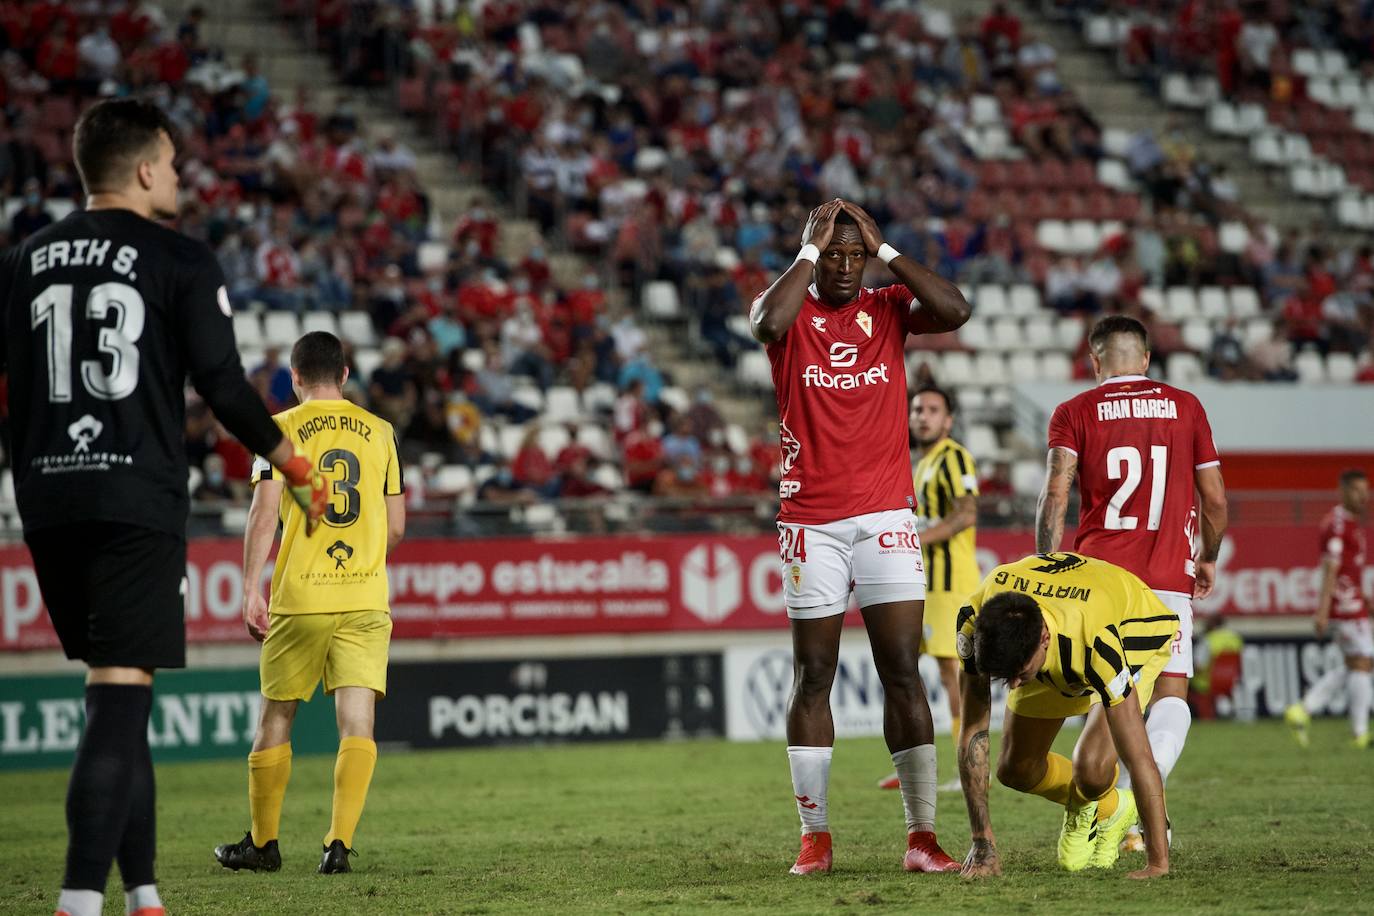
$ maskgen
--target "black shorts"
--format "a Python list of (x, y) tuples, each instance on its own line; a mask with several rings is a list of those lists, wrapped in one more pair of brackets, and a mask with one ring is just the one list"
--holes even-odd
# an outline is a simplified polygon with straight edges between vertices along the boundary
[(92, 522), (76, 525), (42, 529), (26, 533), (42, 596), (67, 658), (84, 660), (91, 667), (182, 668), (185, 664), (184, 586), (187, 560), (186, 539), (166, 532), (118, 523)]

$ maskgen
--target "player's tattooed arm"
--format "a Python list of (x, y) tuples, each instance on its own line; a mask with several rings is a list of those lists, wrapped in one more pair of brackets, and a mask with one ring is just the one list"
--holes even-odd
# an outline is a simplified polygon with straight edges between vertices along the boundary
[(1071, 487), (1076, 474), (1077, 456), (1066, 448), (1050, 448), (1047, 458), (1047, 472), (1044, 486), (1037, 505), (1036, 524), (1036, 552), (1044, 554), (1059, 551), (1062, 540)]
[[(749, 316), (751, 332), (759, 342), (767, 344), (780, 340), (794, 323), (805, 301), (807, 290), (814, 278), (814, 262), (798, 259), (753, 302)], [(822, 252), (829, 244), (834, 231), (834, 219), (841, 209), (841, 202), (837, 199), (821, 205), (811, 212), (802, 236), (802, 245), (813, 245)]]
[(959, 771), (970, 822), (971, 845), (962, 870), (965, 877), (1001, 875), (1001, 868), (991, 823), (988, 795), (990, 773), (989, 756), (989, 729), (991, 713), (990, 683), (988, 679), (960, 671), (960, 684), (964, 716), (959, 737)]

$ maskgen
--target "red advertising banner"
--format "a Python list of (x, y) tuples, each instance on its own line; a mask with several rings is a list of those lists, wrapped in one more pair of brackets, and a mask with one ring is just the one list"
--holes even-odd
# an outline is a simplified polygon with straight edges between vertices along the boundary
[[(392, 553), (389, 565), (395, 637), (414, 639), (555, 634), (778, 629), (786, 626), (776, 539), (766, 536), (676, 535), (650, 538), (606, 537), (551, 541), (527, 540), (420, 540), (404, 542)], [(1221, 554), (1216, 592), (1197, 609), (1209, 613), (1275, 615), (1311, 613), (1318, 589), (1315, 538), (1295, 537), (1286, 529), (1259, 527), (1229, 531)], [(247, 641), (241, 618), (241, 543), (236, 540), (197, 540), (190, 543), (186, 619), (189, 640), (204, 643)], [(54, 648), (58, 643), (44, 612), (27, 549), (19, 545), (0, 547), (0, 651)], [(1030, 552), (1033, 539), (1028, 532), (980, 531), (979, 562), (984, 569)], [(1374, 569), (1366, 570), (1366, 587), (1374, 587)]]

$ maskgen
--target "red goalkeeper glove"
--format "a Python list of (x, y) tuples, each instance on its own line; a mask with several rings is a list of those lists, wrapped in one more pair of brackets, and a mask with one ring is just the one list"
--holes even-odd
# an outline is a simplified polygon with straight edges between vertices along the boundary
[(318, 526), (325, 512), (327, 505), (326, 484), (322, 474), (317, 470), (307, 457), (297, 454), (280, 467), (288, 492), (305, 514), (305, 532), (307, 536), (312, 535)]

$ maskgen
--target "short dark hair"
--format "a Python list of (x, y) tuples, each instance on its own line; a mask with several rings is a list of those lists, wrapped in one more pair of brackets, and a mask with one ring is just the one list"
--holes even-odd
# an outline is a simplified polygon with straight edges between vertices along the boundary
[(932, 393), (941, 397), (944, 401), (948, 412), (952, 415), (957, 414), (957, 401), (952, 393), (936, 384), (928, 382), (920, 385), (913, 396), (918, 397), (922, 394), (927, 393)]
[(1044, 624), (1041, 610), (1035, 599), (1023, 592), (1000, 592), (984, 603), (976, 618), (973, 650), (975, 665), (980, 674), (987, 677), (1010, 678), (1020, 674), (1035, 653), (1040, 643)]
[(1339, 481), (1341, 487), (1344, 488), (1349, 486), (1358, 480), (1368, 480), (1368, 475), (1365, 470), (1358, 468), (1350, 468), (1345, 470), (1340, 474)]
[(845, 225), (857, 227), (857, 222), (851, 214), (846, 210), (841, 209), (835, 216), (834, 221), (835, 226)]
[(313, 331), (303, 335), (292, 348), (290, 363), (304, 385), (342, 384), (346, 364), (341, 341), (333, 334), (323, 331)]
[(85, 110), (76, 124), (73, 137), (73, 156), (87, 194), (118, 189), (128, 182), (136, 160), (156, 144), (160, 133), (165, 132), (175, 146), (177, 139), (177, 129), (163, 110), (151, 102), (135, 98), (101, 100)]
[(1124, 315), (1111, 315), (1102, 318), (1095, 323), (1089, 335), (1090, 346), (1095, 350), (1104, 347), (1111, 338), (1119, 334), (1129, 334), (1135, 336), (1145, 350), (1149, 350), (1148, 334), (1143, 324), (1137, 319)]

